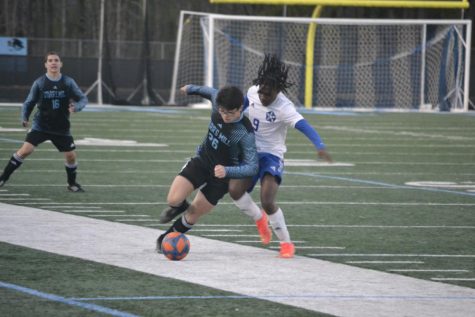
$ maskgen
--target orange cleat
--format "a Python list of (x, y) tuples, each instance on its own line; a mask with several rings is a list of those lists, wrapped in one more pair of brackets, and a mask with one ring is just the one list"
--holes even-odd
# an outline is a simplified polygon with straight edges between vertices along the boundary
[(280, 257), (283, 258), (291, 258), (294, 256), (295, 252), (295, 248), (293, 243), (289, 242), (280, 242)]
[(269, 244), (271, 240), (272, 234), (271, 230), (269, 228), (268, 223), (268, 219), (267, 215), (264, 211), (260, 211), (262, 212), (262, 217), (258, 220), (256, 222), (257, 229), (261, 239), (261, 242), (265, 245)]

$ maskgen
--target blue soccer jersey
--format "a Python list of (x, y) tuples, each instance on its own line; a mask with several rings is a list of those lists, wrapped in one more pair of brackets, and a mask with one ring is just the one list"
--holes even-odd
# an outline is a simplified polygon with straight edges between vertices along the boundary
[(67, 76), (62, 75), (59, 80), (50, 80), (46, 74), (37, 79), (33, 84), (25, 102), (22, 108), (22, 120), (27, 122), (34, 108), (38, 103), (38, 110), (35, 114), (32, 126), (32, 130), (62, 135), (70, 135), (69, 105), (73, 99), (76, 102), (74, 104), (76, 112), (82, 110), (87, 103), (87, 98), (77, 85), (73, 79)]
[(190, 85), (187, 86), (187, 93), (191, 95), (199, 95), (211, 101), (212, 105), (212, 112), (207, 135), (200, 146), (198, 151), (198, 155), (209, 167), (211, 172), (217, 164), (225, 166), (226, 173), (226, 177), (231, 178), (240, 178), (252, 176), (256, 174), (258, 167), (258, 160), (253, 129), (252, 125), (247, 117), (241, 116), (240, 120), (229, 123), (225, 123), (218, 111), (216, 101), (218, 90), (210, 87)]

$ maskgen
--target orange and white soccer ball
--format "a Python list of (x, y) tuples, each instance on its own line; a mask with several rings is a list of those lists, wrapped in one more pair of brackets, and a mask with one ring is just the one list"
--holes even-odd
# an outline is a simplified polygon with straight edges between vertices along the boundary
[(177, 261), (181, 260), (186, 257), (189, 252), (190, 248), (190, 243), (188, 239), (185, 234), (178, 232), (171, 232), (166, 235), (163, 240), (161, 246), (161, 250), (164, 255), (170, 260)]

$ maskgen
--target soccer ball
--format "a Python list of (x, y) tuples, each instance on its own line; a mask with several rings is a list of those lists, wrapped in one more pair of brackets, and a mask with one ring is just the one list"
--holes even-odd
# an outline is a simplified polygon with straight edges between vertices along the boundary
[(188, 239), (185, 234), (178, 232), (171, 232), (166, 235), (163, 240), (161, 246), (161, 250), (164, 255), (170, 260), (177, 261), (181, 260), (186, 257), (190, 249), (190, 243)]

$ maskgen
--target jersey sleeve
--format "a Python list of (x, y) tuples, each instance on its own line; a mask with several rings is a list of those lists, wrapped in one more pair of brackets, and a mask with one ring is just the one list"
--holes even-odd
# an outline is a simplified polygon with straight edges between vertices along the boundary
[(255, 138), (254, 133), (250, 132), (242, 137), (239, 143), (242, 153), (242, 160), (240, 165), (234, 166), (226, 166), (225, 169), (226, 173), (226, 177), (231, 178), (242, 178), (254, 176), (258, 171), (258, 157), (255, 142)]
[(282, 109), (283, 115), (280, 117), (283, 117), (286, 124), (286, 125), (294, 128), (299, 121), (305, 118), (298, 112), (293, 104), (294, 103), (289, 103)]
[(305, 135), (314, 145), (317, 150), (321, 150), (325, 149), (325, 145), (321, 139), (321, 138), (316, 130), (304, 119), (298, 121), (295, 127), (297, 129)]
[(187, 85), (186, 91), (188, 95), (197, 95), (202, 97), (211, 101), (213, 109), (217, 111), (216, 99), (216, 95), (217, 97), (218, 90), (212, 87), (195, 85), (189, 84), (191, 85)]
[(21, 120), (24, 121), (29, 121), (29, 118), (33, 109), (39, 100), (40, 96), (39, 79), (37, 79), (33, 84), (27, 97), (22, 107), (22, 113)]
[(75, 111), (79, 112), (80, 111), (85, 107), (88, 101), (88, 100), (87, 96), (83, 93), (77, 84), (73, 79), (68, 77), (67, 81), (67, 85), (71, 88), (70, 89), (72, 96), (71, 96), (74, 101), (75, 99), (74, 108), (75, 106)]

